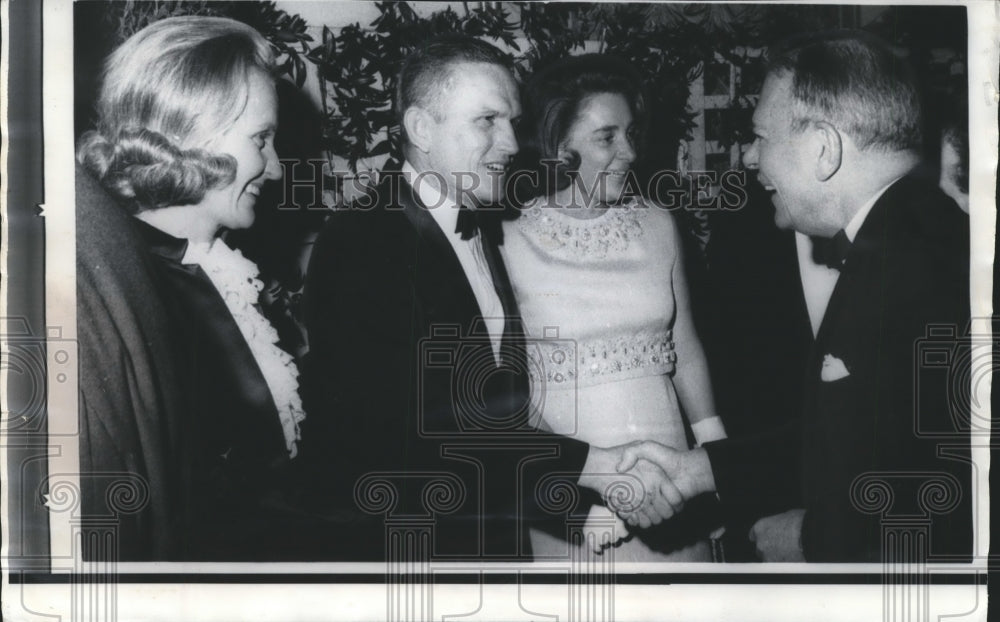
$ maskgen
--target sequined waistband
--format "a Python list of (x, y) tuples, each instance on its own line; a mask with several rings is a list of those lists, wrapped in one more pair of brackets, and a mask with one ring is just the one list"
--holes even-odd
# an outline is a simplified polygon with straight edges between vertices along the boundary
[(674, 372), (676, 360), (672, 332), (668, 330), (620, 337), (611, 339), (578, 341), (559, 339), (528, 340), (527, 351), (531, 363), (529, 371), (532, 382), (537, 385), (543, 384), (549, 389), (568, 389), (635, 377), (668, 374)]

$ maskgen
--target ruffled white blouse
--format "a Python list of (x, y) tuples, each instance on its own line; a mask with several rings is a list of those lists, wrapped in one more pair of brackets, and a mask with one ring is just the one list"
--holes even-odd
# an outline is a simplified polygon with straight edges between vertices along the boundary
[(182, 263), (199, 265), (218, 291), (247, 343), (275, 402), (287, 449), (293, 459), (297, 454), (296, 442), (301, 439), (299, 425), (305, 416), (298, 390), (299, 372), (292, 356), (278, 346), (279, 337), (277, 331), (258, 309), (258, 298), (265, 284), (260, 280), (258, 267), (237, 250), (233, 249), (218, 238), (209, 243), (189, 241)]

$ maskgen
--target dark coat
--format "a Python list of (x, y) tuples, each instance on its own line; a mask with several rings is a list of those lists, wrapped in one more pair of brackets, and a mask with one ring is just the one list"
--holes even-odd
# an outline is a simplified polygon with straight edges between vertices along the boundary
[(135, 482), (150, 499), (138, 512), (120, 512), (119, 560), (259, 560), (310, 559), (312, 554), (307, 530), (311, 520), (288, 505), (285, 496), (294, 478), (274, 402), (254, 357), (217, 290), (199, 266), (181, 264), (187, 241), (176, 239), (126, 214), (85, 171), (78, 171), (77, 226), (81, 449), (85, 517), (95, 518), (107, 513), (106, 492), (116, 477)]
[[(155, 282), (155, 263), (134, 228), (134, 221), (84, 169), (76, 168), (77, 329), (79, 366), (79, 403), (82, 510), (85, 517), (111, 517), (116, 520), (118, 556), (123, 560), (171, 559), (177, 552), (182, 536), (176, 512), (179, 482), (173, 464), (177, 423), (190, 406), (181, 375), (174, 361), (170, 322)], [(137, 499), (146, 498), (125, 512), (106, 496), (110, 486), (123, 484), (136, 492)], [(101, 555), (96, 549), (87, 555)]]

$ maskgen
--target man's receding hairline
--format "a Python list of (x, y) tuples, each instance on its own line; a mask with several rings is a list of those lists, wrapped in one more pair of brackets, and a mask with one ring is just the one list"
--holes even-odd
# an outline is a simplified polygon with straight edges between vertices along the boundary
[[(462, 75), (456, 71), (460, 66), (487, 67), (491, 67), (499, 69), (504, 74), (512, 80), (516, 85), (512, 72), (506, 66), (496, 63), (486, 61), (462, 59), (454, 59), (446, 63), (443, 69), (446, 73), (446, 81), (453, 81), (456, 75)], [(443, 84), (439, 90), (445, 88)]]
[[(453, 88), (457, 77), (462, 74), (455, 70), (462, 66), (494, 67), (502, 71), (516, 87), (517, 83), (511, 70), (502, 64), (483, 60), (473, 60), (461, 58), (446, 60), (443, 67), (444, 77), (439, 84), (435, 84), (426, 95), (426, 103), (422, 105), (438, 119), (443, 115), (443, 108), (441, 104), (442, 97), (448, 89)], [(410, 107), (422, 106), (420, 101), (414, 101)]]

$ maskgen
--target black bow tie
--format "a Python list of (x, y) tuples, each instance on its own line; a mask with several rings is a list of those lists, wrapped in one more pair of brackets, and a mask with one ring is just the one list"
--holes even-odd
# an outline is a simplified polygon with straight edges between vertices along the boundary
[(813, 238), (813, 257), (816, 262), (834, 269), (840, 270), (843, 266), (851, 247), (851, 243), (844, 230), (840, 230), (833, 238)]
[(479, 226), (479, 219), (476, 210), (462, 205), (459, 209), (458, 220), (457, 218), (455, 233), (460, 233), (462, 240), (470, 240), (478, 234)]

